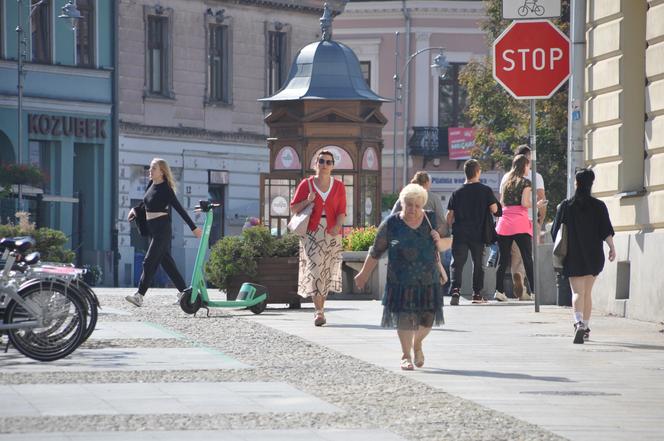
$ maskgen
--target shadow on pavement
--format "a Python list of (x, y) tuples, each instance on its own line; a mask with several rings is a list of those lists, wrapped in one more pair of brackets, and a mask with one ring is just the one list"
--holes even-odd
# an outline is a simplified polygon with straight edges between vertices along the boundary
[(570, 383), (575, 382), (565, 377), (541, 376), (535, 376), (519, 373), (509, 373), (488, 371), (470, 370), (456, 370), (436, 368), (423, 368), (418, 370), (421, 371), (449, 375), (453, 375), (475, 377), (500, 378), (507, 379), (528, 380), (532, 380), (552, 382)]
[(631, 349), (656, 350), (660, 351), (664, 351), (664, 346), (654, 345), (642, 344), (623, 342), (605, 342), (604, 341), (600, 342), (590, 343), (594, 348), (598, 348), (602, 346), (617, 347)]

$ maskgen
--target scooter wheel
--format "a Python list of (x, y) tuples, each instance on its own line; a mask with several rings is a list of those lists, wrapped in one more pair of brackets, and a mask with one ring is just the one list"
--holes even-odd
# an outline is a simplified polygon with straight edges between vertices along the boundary
[(180, 299), (180, 306), (183, 311), (188, 314), (195, 314), (200, 308), (202, 304), (202, 300), (200, 294), (192, 304), (191, 299), (192, 293), (189, 289), (183, 293)]
[(267, 302), (267, 298), (262, 301), (250, 307), (249, 308), (250, 311), (255, 314), (261, 314), (266, 308)]

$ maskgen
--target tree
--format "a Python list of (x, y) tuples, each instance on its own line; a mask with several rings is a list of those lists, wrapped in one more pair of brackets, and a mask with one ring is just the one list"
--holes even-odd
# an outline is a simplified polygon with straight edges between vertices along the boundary
[[(465, 113), (477, 129), (476, 140), (477, 149), (472, 153), (474, 157), (482, 162), (484, 168), (492, 169), (496, 166), (509, 171), (514, 150), (521, 144), (529, 144), (529, 110), (528, 101), (515, 99), (496, 82), (492, 75), (492, 58), (488, 56), (478, 60), (474, 60), (467, 64), (460, 76), (461, 83), (467, 91), (468, 106)], [(567, 153), (567, 110), (568, 90), (566, 82), (549, 100), (537, 100), (537, 168), (544, 178), (549, 204), (547, 208), (547, 218), (553, 217), (556, 207), (566, 196), (567, 175), (566, 171)], [(502, 0), (484, 0), (487, 18), (482, 24), (489, 46), (511, 22), (502, 18)], [(562, 17), (554, 22), (564, 33), (569, 34), (569, 0), (563, 0), (561, 6)]]

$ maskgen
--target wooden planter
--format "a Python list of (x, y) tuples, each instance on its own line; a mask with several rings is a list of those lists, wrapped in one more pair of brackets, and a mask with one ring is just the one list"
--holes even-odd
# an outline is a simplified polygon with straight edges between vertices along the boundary
[(241, 287), (242, 283), (247, 282), (257, 283), (266, 287), (268, 291), (268, 303), (272, 304), (283, 303), (288, 304), (292, 308), (299, 308), (301, 303), (301, 297), (297, 295), (299, 258), (297, 257), (274, 257), (272, 258), (260, 258), (258, 264), (258, 273), (256, 277), (251, 277), (244, 275), (239, 275), (232, 278), (227, 291), (227, 300), (234, 300)]

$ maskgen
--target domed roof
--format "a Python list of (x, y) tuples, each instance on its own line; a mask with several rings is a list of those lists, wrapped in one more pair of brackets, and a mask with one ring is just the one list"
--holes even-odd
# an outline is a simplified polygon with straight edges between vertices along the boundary
[(378, 96), (370, 89), (363, 78), (358, 58), (350, 48), (340, 42), (326, 40), (310, 43), (299, 51), (291, 67), (286, 85), (274, 95), (259, 100), (263, 101), (316, 100), (362, 100), (386, 102), (391, 100)]

